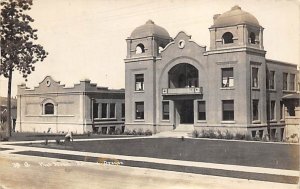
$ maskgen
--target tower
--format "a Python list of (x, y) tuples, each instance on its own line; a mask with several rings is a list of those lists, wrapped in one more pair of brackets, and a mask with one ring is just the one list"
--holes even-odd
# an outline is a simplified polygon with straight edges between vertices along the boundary
[(131, 130), (138, 130), (138, 129), (155, 131), (153, 129), (156, 122), (155, 110), (156, 88), (155, 80), (156, 74), (156, 61), (160, 56), (160, 52), (172, 39), (167, 31), (163, 28), (157, 25), (152, 20), (148, 20), (144, 25), (138, 27), (131, 33), (130, 37), (126, 39), (127, 43), (127, 56), (125, 60), (125, 88), (126, 124), (126, 129)]

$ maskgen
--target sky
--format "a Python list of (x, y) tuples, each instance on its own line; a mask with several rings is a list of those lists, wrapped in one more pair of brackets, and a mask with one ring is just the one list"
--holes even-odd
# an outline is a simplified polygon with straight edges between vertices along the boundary
[[(236, 5), (255, 16), (264, 28), (264, 47), (267, 52), (266, 58), (297, 64), (300, 62), (300, 3), (296, 0), (150, 0), (34, 0), (32, 9), (27, 13), (36, 20), (31, 25), (38, 30), (38, 41), (50, 55), (42, 62), (36, 63), (36, 69), (28, 78), (26, 85), (31, 88), (38, 85), (47, 75), (51, 75), (55, 81), (59, 81), (67, 86), (71, 86), (83, 79), (88, 79), (100, 86), (104, 86), (115, 89), (124, 88), (125, 84), (125, 75), (126, 39), (136, 27), (144, 24), (147, 20), (152, 19), (156, 24), (165, 28), (169, 33), (171, 37), (175, 37), (180, 31), (185, 31), (197, 43), (209, 47), (210, 38), (208, 29), (213, 23), (213, 15), (226, 12)], [(16, 70), (13, 75), (12, 92), (13, 96), (17, 94), (17, 85), (26, 82)], [(7, 96), (7, 79), (0, 76), (0, 96)]]

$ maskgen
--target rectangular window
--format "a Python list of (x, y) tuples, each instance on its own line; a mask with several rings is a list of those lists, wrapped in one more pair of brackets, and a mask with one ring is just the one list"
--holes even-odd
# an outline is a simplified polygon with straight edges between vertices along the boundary
[(294, 91), (295, 89), (295, 74), (290, 74), (289, 85), (289, 89), (290, 91)]
[(275, 120), (275, 101), (271, 101), (271, 105), (270, 110), (271, 111), (270, 114), (270, 118), (271, 120)]
[(234, 120), (234, 101), (232, 100), (223, 100), (222, 102), (223, 118), (224, 121), (233, 120)]
[(163, 111), (163, 120), (169, 120), (169, 102), (167, 101), (163, 101), (165, 102), (162, 102), (163, 109), (162, 113)]
[(125, 116), (125, 105), (126, 104), (122, 103), (122, 111), (121, 115), (122, 113), (122, 118), (126, 117)]
[(253, 120), (252, 118), (253, 121), (258, 120), (259, 120), (259, 106), (258, 108), (259, 104), (259, 100), (253, 100), (253, 109), (252, 116)]
[(252, 69), (252, 87), (254, 88), (258, 88), (259, 87), (258, 84), (258, 68), (254, 67)]
[(136, 114), (135, 115), (135, 119), (139, 120), (140, 119), (144, 119), (144, 102), (136, 102), (135, 105)]
[(198, 101), (198, 120), (206, 120), (206, 108), (205, 101)]
[(107, 110), (108, 106), (107, 103), (102, 103), (101, 112), (101, 118), (107, 118)]
[(282, 120), (283, 119), (284, 109), (284, 105), (282, 101), (280, 101), (280, 119)]
[(93, 118), (98, 118), (98, 108), (99, 104), (97, 103), (93, 103)]
[(135, 77), (135, 91), (144, 91), (144, 74), (136, 74)]
[(287, 84), (288, 74), (287, 73), (283, 73), (283, 90), (287, 90), (287, 88), (288, 82)]
[(111, 103), (110, 106), (110, 116), (108, 117), (112, 118), (115, 118), (115, 103)]
[(269, 74), (269, 89), (275, 89), (275, 71), (270, 71)]
[(234, 85), (234, 79), (233, 72), (233, 68), (222, 68), (222, 88), (233, 87)]

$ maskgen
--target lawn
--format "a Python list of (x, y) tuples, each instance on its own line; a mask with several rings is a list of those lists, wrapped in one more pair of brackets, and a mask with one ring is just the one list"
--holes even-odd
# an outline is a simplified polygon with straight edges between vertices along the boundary
[[(282, 169), (299, 170), (299, 145), (268, 143), (231, 141), (196, 139), (187, 139), (183, 140), (175, 138), (138, 138), (136, 139), (85, 141), (75, 142), (67, 144), (66, 149), (70, 150), (91, 152), (123, 155), (149, 157), (193, 161), (216, 163), (238, 165), (252, 166), (274, 168)], [(49, 145), (37, 144), (22, 144), (25, 145), (62, 149), (62, 145), (53, 144)]]

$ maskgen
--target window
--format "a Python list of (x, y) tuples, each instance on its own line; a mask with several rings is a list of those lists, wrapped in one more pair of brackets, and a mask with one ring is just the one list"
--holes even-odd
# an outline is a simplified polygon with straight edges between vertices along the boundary
[(54, 104), (50, 103), (46, 103), (44, 106), (44, 114), (49, 115), (53, 115), (54, 113)]
[(135, 91), (144, 91), (144, 74), (136, 74), (135, 77)]
[(259, 110), (258, 112), (259, 108), (258, 106), (259, 104), (259, 100), (253, 100), (252, 115), (252, 120), (254, 121), (259, 120)]
[(162, 116), (163, 120), (169, 120), (169, 102), (168, 101), (164, 101), (163, 103), (162, 101), (162, 107), (163, 105), (162, 109), (163, 108), (162, 114), (163, 112), (163, 118)]
[(122, 112), (121, 113), (123, 119), (125, 116), (125, 105), (126, 104), (122, 103)]
[(288, 74), (287, 73), (283, 73), (283, 90), (287, 90), (287, 88), (288, 82), (287, 84)]
[(108, 104), (106, 103), (102, 103), (101, 112), (101, 118), (107, 118), (107, 112)]
[(93, 103), (93, 118), (98, 118), (98, 108), (99, 104), (97, 103)]
[(284, 110), (284, 106), (283, 101), (280, 101), (280, 117), (281, 121), (283, 118)]
[(222, 102), (223, 118), (224, 121), (233, 120), (234, 120), (234, 101), (232, 100), (223, 100)]
[(233, 68), (222, 68), (222, 86), (223, 88), (232, 87), (234, 86)]
[(269, 89), (275, 89), (275, 71), (270, 71), (269, 74)]
[(249, 36), (249, 41), (251, 44), (255, 44), (256, 43), (255, 40), (256, 37), (254, 33), (252, 31)]
[(224, 44), (233, 43), (233, 37), (232, 33), (228, 32), (227, 32), (225, 33), (224, 33), (222, 37), (223, 43)]
[(289, 90), (294, 91), (295, 89), (295, 74), (290, 74), (289, 86)]
[(111, 103), (110, 106), (110, 114), (109, 118), (115, 118), (115, 103)]
[(205, 101), (198, 101), (198, 120), (206, 120), (206, 106), (205, 108), (206, 104), (205, 106)]
[(258, 68), (254, 67), (252, 69), (252, 87), (254, 88), (258, 88), (259, 87), (258, 84)]
[(137, 120), (142, 119), (144, 119), (144, 102), (136, 102), (135, 105), (136, 113), (135, 117)]
[(145, 50), (144, 45), (140, 43), (140, 45), (139, 43), (136, 47), (136, 54), (141, 54), (145, 52)]
[(275, 120), (275, 101), (271, 101), (271, 105), (270, 109), (271, 107), (270, 111), (271, 109), (270, 116), (270, 120)]

